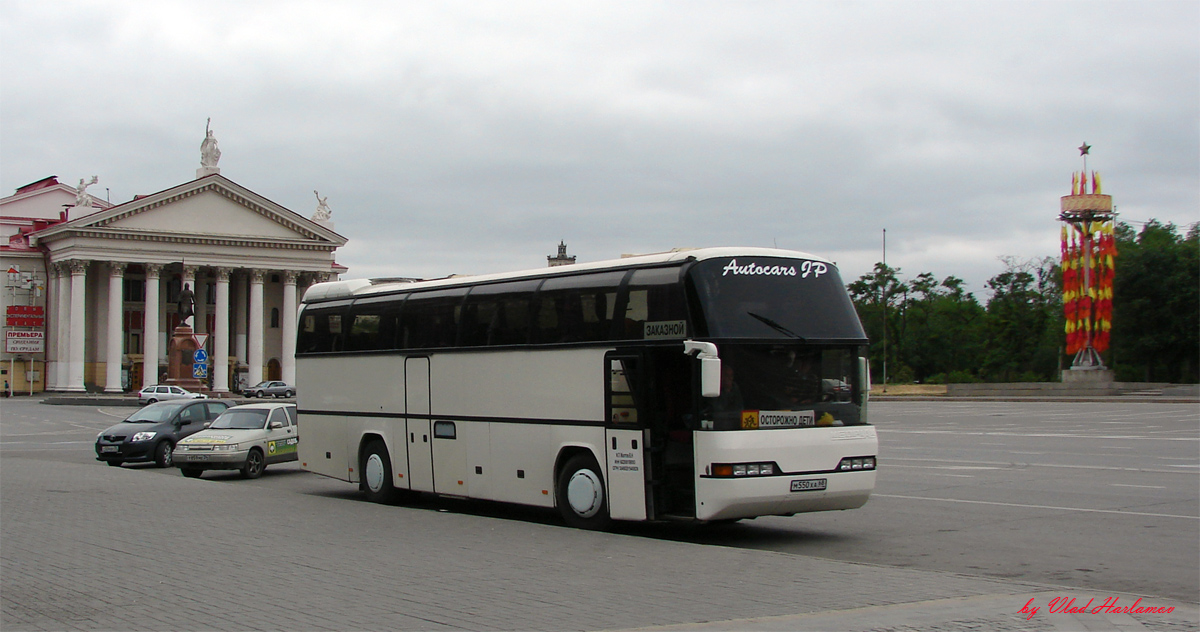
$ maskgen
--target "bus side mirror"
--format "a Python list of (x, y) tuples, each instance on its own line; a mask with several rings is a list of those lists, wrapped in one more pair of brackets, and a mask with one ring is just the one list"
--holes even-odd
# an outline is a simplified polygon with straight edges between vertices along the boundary
[(701, 365), (701, 393), (702, 397), (714, 398), (720, 396), (721, 386), (721, 361), (719, 357), (717, 347), (712, 343), (687, 340), (684, 343), (684, 352), (688, 355), (694, 355), (699, 358)]
[(701, 396), (708, 398), (714, 398), (720, 396), (721, 392), (721, 362), (720, 358), (701, 358)]

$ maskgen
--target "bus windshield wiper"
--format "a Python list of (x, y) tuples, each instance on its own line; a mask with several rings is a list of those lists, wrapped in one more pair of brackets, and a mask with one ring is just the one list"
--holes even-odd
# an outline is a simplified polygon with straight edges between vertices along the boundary
[(801, 341), (807, 341), (803, 337), (793, 332), (784, 326), (769, 318), (756, 313), (747, 311), (746, 313), (750, 316), (756, 319), (770, 327), (786, 335)]

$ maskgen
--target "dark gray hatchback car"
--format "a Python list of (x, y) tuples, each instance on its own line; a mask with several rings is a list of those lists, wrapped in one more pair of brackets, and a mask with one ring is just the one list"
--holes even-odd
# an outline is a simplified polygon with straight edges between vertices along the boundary
[(172, 463), (172, 451), (179, 440), (202, 430), (230, 406), (224, 401), (207, 399), (161, 401), (143, 407), (122, 422), (103, 431), (97, 437), (95, 447), (98, 460), (113, 466), (136, 462), (154, 462), (160, 467), (170, 467)]

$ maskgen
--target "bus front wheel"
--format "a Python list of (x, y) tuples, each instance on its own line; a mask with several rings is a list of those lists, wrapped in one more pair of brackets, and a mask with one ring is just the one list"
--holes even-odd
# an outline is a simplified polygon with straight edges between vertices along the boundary
[(611, 523), (608, 512), (603, 479), (594, 459), (589, 455), (579, 454), (570, 458), (560, 472), (556, 492), (558, 507), (566, 523), (571, 527), (595, 530), (605, 530)]
[(360, 466), (360, 475), (362, 482), (362, 488), (368, 500), (379, 503), (388, 503), (392, 501), (395, 495), (392, 479), (390, 460), (385, 444), (381, 441), (375, 440), (368, 444), (362, 454)]

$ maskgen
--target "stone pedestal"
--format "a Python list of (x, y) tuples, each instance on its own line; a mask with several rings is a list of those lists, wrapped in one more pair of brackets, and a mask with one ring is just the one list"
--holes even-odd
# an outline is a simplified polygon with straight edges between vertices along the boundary
[(1115, 377), (1113, 371), (1108, 369), (1081, 369), (1073, 368), (1062, 371), (1062, 382), (1066, 384), (1089, 385), (1110, 384), (1114, 382)]
[(198, 347), (192, 328), (187, 326), (180, 326), (175, 328), (173, 335), (168, 344), (168, 375), (167, 384), (178, 386), (192, 392), (207, 391), (206, 382), (194, 377), (192, 370), (195, 352)]

